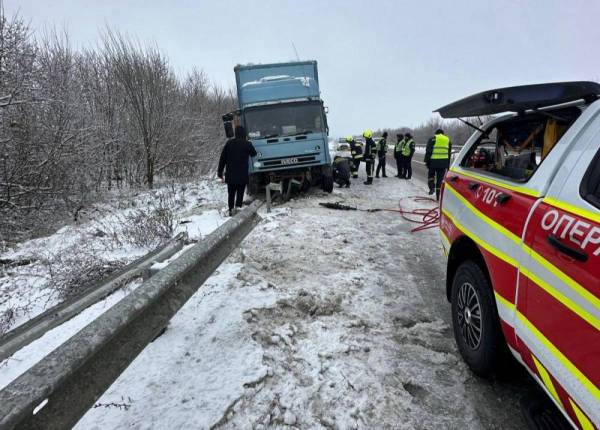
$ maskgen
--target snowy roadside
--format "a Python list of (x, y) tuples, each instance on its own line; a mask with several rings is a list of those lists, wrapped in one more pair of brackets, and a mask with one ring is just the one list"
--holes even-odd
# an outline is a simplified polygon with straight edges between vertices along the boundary
[(54, 329), (49, 331), (41, 337), (13, 354), (12, 356), (0, 362), (0, 390), (6, 386), (79, 331), (92, 321), (119, 301), (141, 284), (141, 280), (136, 280), (125, 287), (116, 291), (109, 296), (86, 309), (71, 319)]
[[(131, 198), (97, 206), (82, 215), (85, 221), (64, 227), (51, 236), (27, 241), (1, 254), (0, 259), (6, 261), (23, 262), (15, 265), (0, 265), (0, 334), (20, 325), (58, 303), (76, 291), (80, 280), (85, 277), (101, 276), (151, 251), (160, 243), (156, 240), (148, 239), (147, 229), (172, 229), (172, 236), (186, 230), (191, 240), (198, 240), (226, 221), (219, 210), (223, 205), (226, 193), (224, 187), (208, 177), (195, 183), (161, 188), (140, 193)], [(156, 225), (142, 226), (139, 220), (147, 218), (154, 213), (158, 213)]]
[(423, 273), (443, 274), (444, 262), (436, 229), (411, 235), (412, 225), (393, 212), (332, 211), (321, 207), (317, 203), (338, 201), (362, 208), (397, 208), (400, 197), (422, 195), (426, 185), (417, 180), (408, 182), (389, 177), (368, 188), (356, 180), (350, 189), (335, 189), (331, 196), (316, 191), (308, 198), (298, 198), (264, 215), (264, 220), (174, 318), (165, 333), (145, 349), (78, 424), (77, 429), (156, 428), (407, 428), (520, 428), (506, 421), (511, 414), (490, 412), (490, 403), (507, 394), (494, 387), (479, 386), (458, 356), (448, 321), (449, 308), (445, 304), (443, 275), (431, 281)]

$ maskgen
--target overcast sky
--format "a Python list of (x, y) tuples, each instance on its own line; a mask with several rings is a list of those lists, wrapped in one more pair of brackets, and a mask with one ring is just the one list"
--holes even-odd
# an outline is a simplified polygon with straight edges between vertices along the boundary
[(184, 73), (194, 66), (204, 69), (211, 79), (225, 86), (234, 86), (233, 66), (238, 63), (281, 62), (295, 59), (292, 41), (301, 59), (317, 59), (322, 94), (330, 110), (329, 119), (332, 135), (337, 136), (360, 132), (366, 128), (374, 129), (418, 124), (430, 118), (434, 109), (454, 100), (478, 91), (507, 85), (567, 80), (598, 80), (600, 76), (600, 0), (423, 0), (419, 1), (347, 0), (239, 0), (171, 0), (153, 1), (131, 0), (4, 0), (8, 16), (17, 11), (37, 31), (49, 26), (66, 27), (75, 46), (96, 45), (101, 29), (106, 25), (144, 40), (155, 42), (167, 56), (177, 73)]

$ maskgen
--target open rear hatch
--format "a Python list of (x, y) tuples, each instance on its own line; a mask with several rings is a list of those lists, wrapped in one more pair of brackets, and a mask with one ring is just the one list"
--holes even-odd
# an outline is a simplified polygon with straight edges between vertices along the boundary
[(550, 83), (509, 87), (485, 91), (459, 100), (435, 110), (444, 118), (455, 118), (491, 115), (506, 112), (522, 112), (565, 103), (582, 99), (588, 102), (596, 100), (600, 94), (600, 84), (588, 81), (576, 81), (570, 82)]

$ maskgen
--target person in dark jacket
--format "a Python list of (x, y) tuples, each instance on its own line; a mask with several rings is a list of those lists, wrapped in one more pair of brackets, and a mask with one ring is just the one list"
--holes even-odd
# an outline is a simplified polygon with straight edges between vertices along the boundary
[(246, 185), (248, 184), (249, 178), (248, 172), (249, 168), (248, 162), (250, 157), (255, 157), (257, 153), (251, 142), (247, 140), (245, 129), (241, 126), (235, 127), (235, 137), (227, 141), (222, 151), (218, 166), (218, 177), (223, 180), (223, 174), (225, 170), (225, 181), (228, 187), (228, 200), (229, 216), (233, 215), (234, 203), (236, 208), (241, 208)]
[(428, 179), (429, 193), (431, 196), (435, 192), (437, 201), (439, 200), (440, 190), (446, 171), (449, 167), (450, 163), (452, 146), (449, 138), (444, 134), (443, 130), (439, 129), (435, 132), (435, 136), (429, 139), (426, 148), (425, 163), (428, 170)]
[(394, 157), (396, 161), (397, 173), (396, 177), (400, 178), (404, 178), (403, 166), (404, 168), (402, 151), (404, 142), (404, 135), (400, 133), (401, 134), (397, 134), (397, 142), (394, 148)]
[(349, 189), (351, 183), (350, 180), (350, 166), (349, 161), (347, 158), (336, 156), (333, 162), (333, 177), (334, 181), (338, 184), (341, 189), (342, 185)]
[(387, 146), (387, 139), (388, 133), (384, 132), (381, 138), (378, 143), (378, 162), (376, 170), (376, 178), (379, 178), (379, 172), (382, 171), (382, 177), (385, 178), (387, 177), (385, 169), (386, 165), (386, 159), (388, 147)]
[(353, 136), (346, 137), (346, 141), (350, 146), (352, 159), (350, 167), (352, 176), (354, 178), (358, 178), (358, 172), (360, 165), (360, 163), (363, 157), (363, 149), (361, 145), (355, 140)]
[(374, 162), (376, 154), (376, 144), (372, 138), (373, 134), (371, 130), (367, 130), (362, 134), (365, 139), (365, 143), (363, 159), (365, 160), (365, 165), (367, 176), (367, 180), (363, 183), (366, 185), (372, 185), (373, 181), (373, 172)]
[(404, 143), (402, 147), (402, 160), (403, 166), (402, 170), (404, 179), (411, 179), (412, 175), (412, 158), (415, 152), (415, 141), (410, 133), (405, 133)]

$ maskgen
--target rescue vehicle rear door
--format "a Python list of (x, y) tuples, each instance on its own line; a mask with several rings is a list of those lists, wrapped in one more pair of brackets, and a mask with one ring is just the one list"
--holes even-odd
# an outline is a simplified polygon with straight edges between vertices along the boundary
[(600, 118), (595, 118), (595, 127), (589, 127), (583, 137), (575, 142), (553, 180), (544, 199), (535, 208), (529, 220), (524, 243), (525, 258), (519, 274), (516, 329), (522, 358), (560, 408), (581, 428), (600, 427), (600, 188)]
[(588, 81), (574, 81), (572, 82), (561, 82), (508, 87), (490, 90), (475, 94), (451, 103), (436, 110), (443, 118), (454, 118), (492, 115), (504, 112), (523, 112), (560, 104), (581, 99), (595, 99), (600, 93), (600, 83)]

